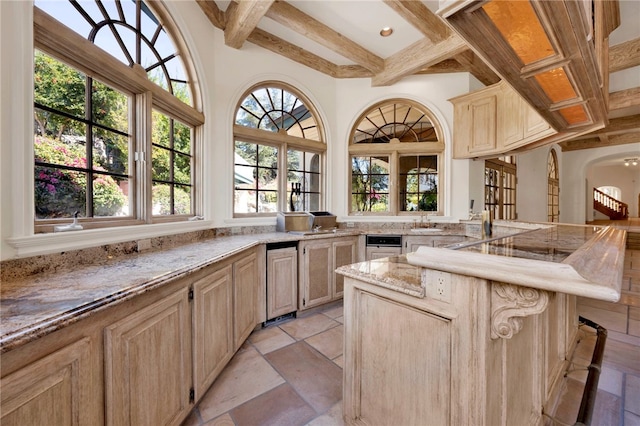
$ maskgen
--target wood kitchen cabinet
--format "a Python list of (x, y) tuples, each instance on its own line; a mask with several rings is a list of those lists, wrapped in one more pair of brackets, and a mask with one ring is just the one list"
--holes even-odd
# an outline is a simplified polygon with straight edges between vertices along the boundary
[(338, 299), (342, 297), (344, 285), (344, 278), (334, 272), (337, 267), (356, 262), (357, 245), (358, 237), (338, 237), (316, 240), (301, 241), (298, 252), (300, 269), (299, 296), (299, 309), (302, 310)]
[(495, 157), (537, 141), (552, 136), (556, 133), (537, 111), (527, 104), (521, 96), (505, 82), (501, 82), (495, 84), (474, 92), (450, 99), (454, 106), (454, 158)]
[(233, 318), (234, 340), (234, 351), (237, 350), (248, 337), (257, 324), (256, 302), (258, 295), (258, 271), (257, 256), (255, 250), (248, 251), (238, 260), (234, 261), (233, 266)]
[(296, 247), (288, 247), (267, 250), (267, 319), (272, 319), (296, 311), (298, 303), (298, 272), (297, 251)]
[(200, 273), (193, 283), (193, 353), (195, 401), (203, 395), (232, 357), (236, 351), (253, 330), (258, 321), (255, 308), (258, 288), (257, 255), (254, 249), (211, 266)]
[(92, 347), (90, 339), (86, 337), (59, 349), (1, 379), (0, 384), (2, 391), (2, 413), (0, 424), (7, 426), (42, 425), (74, 425), (99, 424), (100, 418), (96, 418), (97, 413), (90, 409), (95, 394), (94, 389), (98, 384), (93, 382), (92, 367), (90, 361)]
[(231, 263), (223, 266), (215, 266), (215, 270), (193, 283), (193, 332), (194, 336), (193, 349), (195, 398), (199, 399), (207, 390), (224, 367), (234, 354), (234, 346), (232, 321), (233, 315), (233, 269)]
[(191, 312), (189, 300), (189, 290), (186, 286), (150, 305), (121, 319), (105, 328), (105, 373), (106, 425), (179, 425), (190, 409), (190, 389), (192, 380), (191, 355)]
[(384, 424), (393, 418), (393, 424), (404, 425), (419, 425), (423, 424), (440, 425), (450, 424), (451, 402), (452, 329), (450, 320), (414, 306), (408, 306), (360, 288), (349, 287), (345, 295), (345, 359), (349, 368), (345, 369), (344, 408), (345, 424), (372, 425)]

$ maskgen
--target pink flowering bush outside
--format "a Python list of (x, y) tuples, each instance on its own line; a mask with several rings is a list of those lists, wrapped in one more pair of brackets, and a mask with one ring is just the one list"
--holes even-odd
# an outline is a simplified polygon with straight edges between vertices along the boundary
[[(80, 216), (86, 216), (86, 174), (82, 172), (35, 165), (35, 199), (36, 217), (40, 219), (64, 217), (71, 217), (77, 210)], [(45, 163), (75, 167), (85, 169), (87, 165), (84, 146), (77, 144), (68, 144), (56, 139), (36, 135), (34, 147), (36, 161)], [(122, 192), (117, 183), (111, 176), (98, 175), (93, 184), (94, 216), (112, 216), (118, 214), (127, 201), (126, 197)], [(99, 167), (93, 167), (97, 171), (104, 170)]]

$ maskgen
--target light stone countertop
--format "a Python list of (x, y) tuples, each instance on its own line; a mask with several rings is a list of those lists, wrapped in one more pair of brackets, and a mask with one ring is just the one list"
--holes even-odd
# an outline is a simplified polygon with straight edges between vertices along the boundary
[(480, 242), (454, 244), (445, 248), (420, 247), (416, 252), (344, 266), (337, 269), (337, 273), (420, 298), (425, 297), (425, 289), (421, 279), (421, 268), (437, 270), (523, 286), (614, 302), (620, 298), (626, 237), (626, 232), (618, 229), (576, 225), (545, 225), (537, 229), (533, 227), (513, 235), (503, 235)]
[(0, 287), (0, 354), (64, 327), (113, 305), (157, 288), (259, 244), (359, 235), (360, 232), (340, 231), (333, 233), (303, 236), (278, 232), (218, 237), (161, 250), (129, 254), (125, 256), (96, 259), (89, 265), (70, 266), (61, 271), (42, 273), (20, 278), (3, 281)]
[(626, 238), (626, 231), (608, 227), (603, 228), (590, 226), (568, 225), (559, 225), (525, 232), (510, 236), (501, 237), (482, 243), (459, 244), (446, 249), (422, 247), (416, 252), (407, 254), (408, 263), (421, 267), (550, 291), (558, 292), (613, 302), (620, 299)]

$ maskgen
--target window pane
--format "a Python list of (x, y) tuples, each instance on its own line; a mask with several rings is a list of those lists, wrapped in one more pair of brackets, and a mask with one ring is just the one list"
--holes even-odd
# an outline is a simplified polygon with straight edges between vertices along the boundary
[(105, 216), (125, 216), (129, 214), (128, 200), (122, 188), (128, 189), (128, 180), (122, 179), (117, 180), (110, 176), (106, 175), (97, 175), (93, 181), (93, 191), (94, 217)]
[(93, 166), (95, 170), (103, 170), (124, 175), (128, 175), (128, 171), (129, 165), (128, 156), (129, 138), (116, 133), (97, 128), (94, 133), (93, 146)]
[(389, 184), (389, 158), (384, 156), (379, 157), (352, 157), (352, 211), (364, 211), (381, 212), (389, 210), (388, 198)]
[(166, 215), (171, 214), (185, 214), (191, 212), (191, 171), (192, 129), (185, 125), (164, 114), (154, 110), (153, 114), (152, 149), (152, 178), (155, 188), (153, 192), (154, 214)]
[[(85, 98), (86, 76), (82, 73), (43, 53), (36, 51), (34, 61), (34, 103), (67, 113), (82, 120), (85, 116)], [(58, 132), (64, 124), (65, 118), (50, 124), (56, 126), (50, 130)]]
[(438, 179), (437, 156), (402, 156), (399, 160), (399, 176), (401, 199), (400, 211), (437, 211), (438, 207), (437, 203), (438, 199)]
[(82, 216), (86, 216), (86, 177), (84, 173), (41, 166), (35, 166), (35, 210), (37, 219), (67, 218), (72, 217), (76, 211)]
[(171, 181), (171, 164), (170, 151), (165, 149), (154, 147), (153, 151), (152, 160), (152, 179), (167, 182)]
[(93, 80), (92, 99), (92, 121), (115, 130), (127, 133), (129, 132), (129, 125), (128, 120), (129, 116), (128, 99), (126, 95), (111, 88), (98, 81)]

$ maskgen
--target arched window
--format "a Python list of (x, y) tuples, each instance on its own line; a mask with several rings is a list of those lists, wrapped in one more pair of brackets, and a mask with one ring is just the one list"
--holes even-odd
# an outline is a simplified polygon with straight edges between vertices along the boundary
[(490, 211), (493, 218), (498, 219), (512, 220), (517, 218), (516, 207), (516, 192), (517, 170), (516, 160), (515, 156), (505, 156), (494, 159), (485, 160), (485, 193), (484, 208)]
[(203, 116), (194, 106), (197, 92), (184, 48), (177, 31), (160, 3), (147, 4), (143, 1), (56, 1), (36, 0), (34, 11), (34, 80), (35, 188), (36, 232), (49, 232), (59, 219), (77, 214), (86, 227), (148, 223), (170, 220), (184, 220), (198, 210), (194, 197), (195, 129), (203, 123)]
[(280, 82), (264, 82), (249, 89), (243, 96), (236, 109), (234, 128), (234, 216), (275, 215), (277, 211), (313, 211), (323, 209), (322, 187), (322, 165), (326, 146), (323, 139), (323, 130), (317, 114), (309, 100), (292, 87)]
[(352, 130), (349, 150), (351, 166), (350, 199), (350, 214), (420, 214), (424, 212), (436, 213), (440, 211), (441, 195), (438, 189), (442, 182), (442, 156), (444, 149), (440, 125), (430, 111), (423, 106), (405, 99), (393, 99), (376, 104), (360, 116)]
[(555, 150), (551, 149), (548, 156), (547, 170), (548, 180), (548, 222), (559, 222), (559, 174), (557, 156)]

